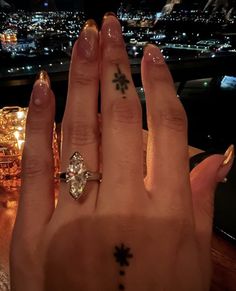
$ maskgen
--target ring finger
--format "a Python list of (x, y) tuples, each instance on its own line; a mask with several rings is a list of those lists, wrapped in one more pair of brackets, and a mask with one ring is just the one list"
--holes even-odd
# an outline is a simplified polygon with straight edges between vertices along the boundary
[[(88, 20), (85, 24), (79, 38), (76, 42), (73, 49), (72, 58), (70, 69), (68, 95), (62, 128), (63, 132), (62, 157), (61, 171), (64, 172), (67, 168), (71, 157), (75, 152), (79, 152), (84, 159), (85, 165), (87, 169), (93, 172), (97, 172), (99, 167), (98, 154), (99, 135), (97, 115), (98, 109), (97, 103), (99, 82), (98, 73), (98, 32), (96, 24), (93, 20)], [(83, 207), (83, 212), (95, 207), (96, 196), (98, 188), (97, 182), (91, 182), (86, 185), (85, 192), (86, 203)], [(63, 200), (62, 205), (77, 205), (69, 194), (69, 185), (62, 183), (61, 192), (59, 199), (59, 204)], [(79, 200), (84, 202), (84, 199)]]

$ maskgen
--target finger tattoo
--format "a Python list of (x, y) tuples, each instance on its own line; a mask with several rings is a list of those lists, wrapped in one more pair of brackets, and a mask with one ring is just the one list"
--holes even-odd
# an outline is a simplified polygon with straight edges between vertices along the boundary
[(123, 96), (121, 97), (126, 98), (125, 94), (124, 96), (126, 90), (128, 90), (128, 85), (130, 82), (127, 78), (125, 74), (123, 73), (122, 72), (118, 64), (116, 65), (117, 69), (117, 71), (118, 72), (114, 73), (114, 79), (112, 81), (116, 86), (116, 90), (121, 92)]

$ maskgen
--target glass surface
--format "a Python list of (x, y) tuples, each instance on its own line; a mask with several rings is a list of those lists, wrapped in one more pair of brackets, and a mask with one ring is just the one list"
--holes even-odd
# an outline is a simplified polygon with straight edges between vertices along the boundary
[[(7, 189), (18, 189), (20, 185), (21, 163), (22, 153), (25, 141), (25, 128), (28, 108), (14, 107), (5, 107), (0, 110), (0, 187)], [(52, 146), (54, 157), (54, 173), (56, 178), (59, 169), (59, 158), (58, 143), (56, 131), (56, 127), (54, 125), (53, 142)], [(7, 196), (5, 200), (9, 200)]]
[(10, 282), (8, 274), (1, 268), (1, 264), (0, 266), (0, 290), (3, 291), (10, 291)]
[(24, 144), (25, 136), (25, 125), (27, 113), (27, 108), (13, 107), (5, 107), (0, 110), (0, 181), (1, 185), (6, 186), (10, 186), (8, 182), (10, 180), (18, 180), (20, 177), (20, 171), (21, 157)]

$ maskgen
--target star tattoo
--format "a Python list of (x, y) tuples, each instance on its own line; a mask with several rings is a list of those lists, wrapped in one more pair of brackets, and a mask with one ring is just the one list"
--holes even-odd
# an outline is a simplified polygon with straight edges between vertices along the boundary
[(124, 246), (124, 244), (119, 245), (121, 246), (115, 246), (115, 250), (114, 255), (118, 264), (120, 264), (121, 267), (125, 266), (129, 266), (129, 259), (133, 258), (133, 254), (130, 252), (130, 248)]
[(115, 78), (111, 81), (116, 84), (116, 90), (123, 92), (121, 93), (124, 94), (125, 94), (125, 91), (128, 90), (128, 84), (131, 82), (126, 78), (125, 74), (122, 73), (120, 69), (119, 65), (117, 65), (117, 71), (114, 75)]

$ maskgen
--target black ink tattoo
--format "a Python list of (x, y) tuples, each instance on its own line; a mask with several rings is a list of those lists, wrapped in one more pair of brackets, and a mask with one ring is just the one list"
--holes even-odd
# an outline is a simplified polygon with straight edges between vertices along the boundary
[[(124, 268), (120, 269), (119, 274), (122, 277), (126, 276), (125, 275), (124, 267), (128, 267), (130, 263), (129, 261), (132, 257), (133, 259), (133, 254), (131, 253), (130, 248), (124, 246), (126, 245), (122, 244), (119, 246), (115, 246), (115, 250), (113, 254), (116, 260), (116, 261), (120, 266)], [(125, 285), (121, 283), (120, 283), (118, 287), (119, 290), (125, 290)]]
[(115, 249), (116, 250), (114, 254), (115, 257), (117, 262), (123, 267), (124, 266), (129, 266), (129, 259), (133, 257), (133, 256), (130, 252), (130, 248), (126, 248), (123, 243), (122, 245), (121, 243), (121, 246), (119, 247), (116, 246)]
[(119, 290), (125, 290), (125, 289), (124, 285), (120, 284), (119, 285)]
[[(116, 89), (117, 91), (121, 91), (123, 95), (124, 93), (125, 95), (125, 91), (128, 90), (128, 84), (131, 82), (126, 78), (125, 74), (122, 73), (118, 64), (117, 65), (117, 71), (114, 75), (115, 77), (112, 82), (116, 84)], [(126, 96), (123, 96), (123, 98), (126, 98)]]
[(121, 270), (120, 273), (121, 276), (124, 276), (125, 275), (125, 271)]

